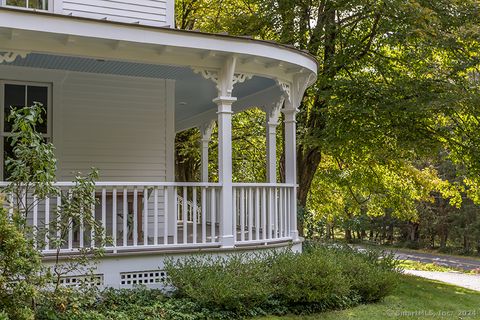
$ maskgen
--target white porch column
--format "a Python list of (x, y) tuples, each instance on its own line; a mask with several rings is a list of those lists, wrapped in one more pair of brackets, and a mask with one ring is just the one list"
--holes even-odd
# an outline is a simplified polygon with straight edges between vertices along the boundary
[(219, 138), (218, 147), (219, 181), (222, 185), (220, 200), (220, 213), (222, 217), (221, 223), (222, 247), (234, 247), (233, 226), (234, 213), (232, 211), (233, 205), (232, 192), (233, 194), (232, 175), (232, 127), (231, 123), (232, 113), (232, 103), (236, 101), (236, 98), (228, 97), (219, 97), (213, 101), (218, 105), (218, 133)]
[(285, 168), (285, 183), (294, 185), (293, 191), (290, 197), (290, 236), (294, 239), (298, 239), (297, 220), (297, 186), (296, 188), (297, 180), (297, 172), (296, 149), (296, 116), (297, 110), (289, 104), (283, 111), (285, 118)]
[(218, 166), (219, 182), (222, 186), (220, 197), (220, 210), (221, 222), (220, 227), (221, 243), (222, 247), (234, 247), (233, 222), (234, 217), (233, 206), (232, 161), (232, 105), (237, 99), (232, 96), (233, 87), (235, 83), (236, 56), (233, 56), (226, 59), (224, 66), (218, 75), (218, 97), (212, 101), (218, 105)]
[(266, 144), (267, 156), (266, 160), (267, 166), (267, 182), (272, 183), (277, 183), (277, 156), (276, 135), (281, 109), (283, 106), (285, 99), (284, 97), (281, 97), (280, 101), (269, 106), (265, 111), (267, 115), (266, 120)]
[(201, 182), (209, 182), (209, 143), (211, 140), (212, 133), (215, 123), (214, 121), (208, 123), (203, 125), (200, 129), (202, 137), (201, 138)]

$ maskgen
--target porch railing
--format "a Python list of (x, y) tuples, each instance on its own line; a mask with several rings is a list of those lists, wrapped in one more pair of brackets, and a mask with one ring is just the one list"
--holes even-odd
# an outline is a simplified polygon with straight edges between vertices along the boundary
[(242, 244), (265, 243), (272, 241), (286, 240), (290, 239), (290, 215), (292, 203), (292, 198), (294, 190), (294, 185), (282, 184), (261, 184), (257, 183), (247, 184), (242, 184), (236, 183), (233, 188), (233, 199), (234, 227), (237, 231), (234, 235), (234, 239), (237, 244)]
[[(103, 227), (104, 235), (109, 241), (105, 248), (107, 252), (120, 252), (153, 249), (203, 247), (221, 246), (222, 238), (221, 230), (223, 214), (233, 214), (233, 237), (236, 245), (257, 244), (290, 240), (290, 216), (294, 186), (283, 184), (233, 184), (233, 208), (229, 213), (220, 212), (220, 199), (221, 185), (214, 183), (171, 183), (165, 182), (155, 183), (97, 182), (95, 196), (97, 203), (94, 207), (87, 209)], [(82, 221), (71, 221), (68, 234), (61, 234), (55, 223), (61, 219), (61, 205), (62, 197), (53, 197), (39, 200), (27, 195), (24, 200), (32, 204), (26, 215), (28, 223), (32, 228), (39, 249), (46, 255), (55, 253), (57, 248), (51, 243), (52, 239), (62, 243), (60, 253), (71, 253), (82, 249), (95, 247), (95, 236), (94, 231), (85, 226)], [(65, 195), (75, 184), (62, 182), (55, 184)], [(13, 195), (6, 195), (6, 206), (11, 207), (19, 199), (14, 199)], [(0, 183), (0, 187), (5, 187), (7, 183)]]

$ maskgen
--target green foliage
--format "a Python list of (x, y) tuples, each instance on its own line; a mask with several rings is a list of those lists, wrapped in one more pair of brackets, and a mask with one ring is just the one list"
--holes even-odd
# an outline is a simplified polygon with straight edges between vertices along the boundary
[(43, 279), (40, 277), (41, 267), (41, 261), (39, 253), (33, 248), (33, 244), (31, 238), (27, 238), (24, 232), (23, 217), (20, 217), (18, 213), (14, 213), (12, 217), (8, 217), (7, 213), (5, 209), (0, 209), (0, 314), (4, 314), (5, 317), (13, 319), (33, 319), (33, 309), (34, 303), (39, 293), (38, 291)]
[[(108, 240), (105, 236), (103, 227), (99, 221), (91, 214), (91, 208), (95, 206), (97, 202), (95, 195), (95, 182), (98, 178), (98, 172), (94, 169), (91, 173), (84, 177), (79, 174), (75, 175), (74, 186), (67, 191), (62, 193), (62, 199), (61, 206), (58, 211), (61, 218), (54, 221), (50, 226), (59, 233), (60, 237), (56, 234), (48, 233), (47, 237), (49, 238), (51, 248), (56, 251), (56, 262), (51, 269), (55, 286), (55, 291), (59, 290), (62, 276), (73, 272), (86, 275), (91, 274), (95, 268), (95, 263), (104, 253), (103, 249)], [(86, 241), (94, 242), (96, 246), (91, 246), (79, 249), (79, 254), (61, 262), (59, 258), (62, 249), (67, 242), (69, 231), (81, 224), (88, 235), (93, 235), (93, 237), (87, 237)]]
[(275, 295), (284, 303), (295, 309), (301, 309), (310, 306), (315, 306), (315, 310), (334, 309), (332, 308), (344, 307), (343, 303), (349, 295), (350, 291), (350, 285), (348, 280), (343, 273), (336, 257), (331, 254), (324, 256), (317, 250), (311, 250), (301, 255), (296, 255), (286, 254), (278, 256), (272, 266), (272, 285), (275, 284), (276, 288)]
[[(30, 107), (12, 109), (9, 119), (13, 122), (11, 140), (14, 156), (6, 161), (7, 171), (10, 177), (10, 183), (3, 192), (12, 196), (8, 198), (14, 199), (8, 214), (3, 208), (0, 212), (0, 306), (12, 319), (33, 319), (33, 311), (39, 291), (52, 288), (49, 284), (53, 281), (54, 287), (53, 295), (57, 299), (62, 299), (64, 292), (59, 286), (61, 277), (70, 272), (88, 273), (96, 259), (101, 255), (106, 240), (101, 226), (91, 214), (91, 208), (95, 206), (95, 180), (99, 177), (96, 169), (86, 177), (75, 176), (75, 185), (67, 192), (62, 192), (54, 186), (56, 165), (53, 145), (45, 141), (41, 134), (36, 131), (37, 124), (42, 122), (43, 107), (36, 103)], [(79, 254), (65, 261), (59, 259), (60, 251), (65, 244), (69, 231), (76, 225), (81, 225), (94, 234), (95, 249), (88, 248), (80, 250)], [(46, 227), (41, 225), (32, 227), (28, 224), (31, 212), (41, 199), (54, 196), (61, 196), (62, 204), (57, 210), (57, 216), (61, 219), (55, 219)], [(55, 263), (49, 270), (41, 265), (41, 250), (44, 246), (45, 238), (49, 241), (50, 248), (57, 251)]]
[(217, 309), (245, 313), (250, 309), (264, 304), (272, 293), (272, 287), (266, 276), (269, 266), (266, 259), (251, 259), (247, 256), (241, 255), (232, 255), (224, 258), (207, 256), (202, 255), (175, 261), (171, 260), (166, 263), (165, 269), (172, 283), (180, 296), (189, 298), (206, 307), (211, 306)]
[[(36, 125), (43, 122), (42, 117), (44, 110), (41, 104), (36, 103), (32, 106), (18, 109), (12, 108), (9, 117), (9, 121), (13, 121), (12, 130), (12, 135), (9, 141), (13, 147), (13, 158), (7, 158), (5, 162), (6, 171), (10, 184), (6, 191), (14, 194), (17, 199), (23, 199), (22, 194), (34, 193), (38, 199), (44, 199), (45, 197), (56, 193), (56, 189), (52, 186), (55, 180), (56, 164), (56, 160), (54, 154), (54, 148), (52, 143), (46, 142), (42, 134), (36, 131)], [(17, 206), (21, 213), (25, 215), (30, 211), (34, 204), (20, 201)]]
[(254, 257), (235, 255), (228, 258), (204, 256), (169, 261), (166, 266), (170, 281), (175, 288), (177, 296), (190, 299), (207, 308), (213, 308), (218, 311), (227, 310), (239, 315), (251, 315), (252, 310), (264, 310), (259, 313), (284, 312), (304, 313), (345, 308), (360, 302), (370, 302), (380, 300), (395, 289), (398, 268), (392, 257), (386, 256), (380, 259), (381, 253), (368, 252), (368, 254), (359, 253), (345, 247), (331, 248), (312, 244), (303, 254), (296, 254), (289, 251), (265, 254)]

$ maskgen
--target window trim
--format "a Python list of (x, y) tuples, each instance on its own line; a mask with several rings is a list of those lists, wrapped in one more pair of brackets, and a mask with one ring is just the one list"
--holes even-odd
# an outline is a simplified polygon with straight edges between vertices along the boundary
[(53, 84), (48, 82), (23, 81), (15, 80), (10, 80), (2, 79), (0, 82), (0, 106), (1, 110), (0, 115), (0, 157), (1, 155), (0, 164), (0, 179), (4, 181), (4, 143), (5, 137), (13, 136), (12, 134), (4, 131), (5, 119), (4, 103), (5, 99), (5, 85), (10, 84), (14, 85), (33, 86), (47, 87), (47, 133), (42, 135), (42, 136), (52, 142), (52, 123), (53, 119), (52, 112), (52, 103), (53, 101), (52, 96), (53, 88)]
[[(0, 0), (0, 6), (8, 8), (16, 9), (21, 10), (34, 11), (38, 11), (49, 12), (53, 11), (53, 0), (45, 0), (45, 2), (47, 5), (47, 9), (41, 9), (25, 7), (11, 5), (7, 5), (7, 0)], [(26, 0), (27, 2), (30, 0)]]

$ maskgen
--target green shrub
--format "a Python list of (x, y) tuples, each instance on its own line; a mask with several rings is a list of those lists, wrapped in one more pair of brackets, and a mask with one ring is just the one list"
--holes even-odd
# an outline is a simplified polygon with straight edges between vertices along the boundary
[(24, 233), (24, 225), (22, 217), (18, 214), (14, 214), (11, 220), (4, 209), (0, 207), (0, 314), (8, 315), (10, 319), (33, 319), (33, 307), (35, 299), (38, 293), (38, 286), (41, 280), (39, 276), (41, 268), (41, 262), (39, 254), (34, 248), (31, 240), (27, 239)]
[(272, 286), (275, 286), (275, 296), (285, 304), (290, 306), (299, 305), (301, 306), (310, 305), (317, 310), (329, 309), (338, 307), (344, 303), (350, 292), (350, 285), (347, 278), (343, 275), (341, 267), (337, 263), (337, 259), (331, 254), (320, 255), (317, 251), (312, 251), (301, 254), (293, 254), (285, 253), (277, 256), (272, 265), (271, 271), (269, 275)]
[(205, 306), (228, 311), (243, 312), (260, 305), (266, 302), (273, 292), (273, 288), (269, 282), (268, 273), (269, 267), (267, 259), (249, 258), (245, 255), (233, 255), (226, 257), (198, 256), (176, 261), (167, 261), (165, 269), (171, 282), (175, 288), (178, 296), (187, 297)]
[(232, 311), (237, 315), (258, 315), (272, 313), (280, 314), (288, 312), (316, 312), (324, 310), (346, 308), (361, 302), (365, 303), (378, 301), (392, 292), (396, 285), (398, 265), (392, 257), (379, 252), (369, 251), (360, 253), (347, 246), (337, 245), (329, 246), (308, 243), (303, 254), (289, 252), (271, 253), (248, 258), (244, 255), (233, 255), (226, 258), (202, 256), (167, 262), (166, 271), (178, 297), (187, 298), (208, 309)]
[(350, 285), (350, 294), (353, 299), (363, 303), (369, 303), (379, 301), (392, 292), (395, 288), (398, 282), (398, 276), (400, 269), (400, 264), (395, 258), (393, 254), (371, 249), (360, 252), (351, 248), (347, 245), (336, 244), (328, 246), (317, 243), (309, 243), (306, 247), (305, 252), (314, 255), (323, 257), (326, 259), (336, 260), (337, 267), (348, 281)]

